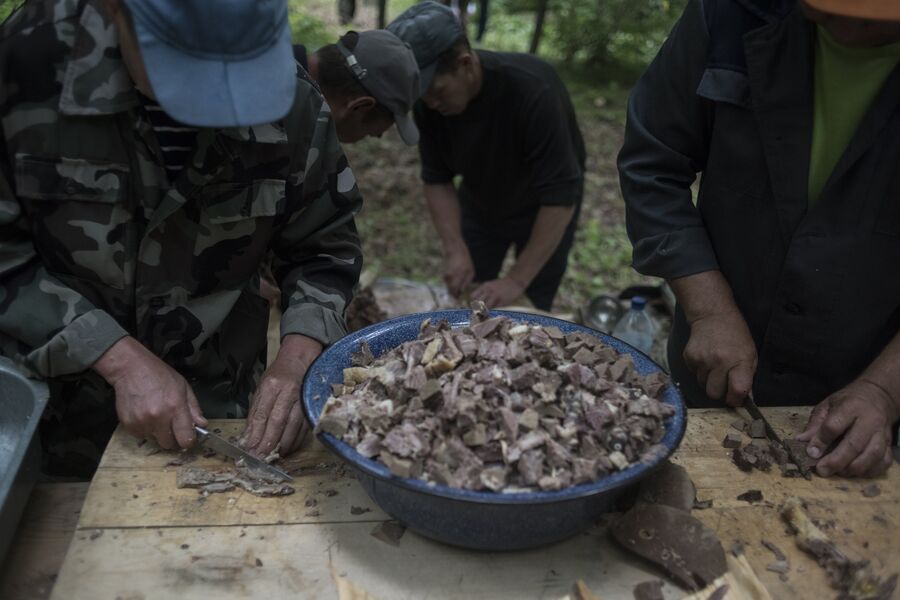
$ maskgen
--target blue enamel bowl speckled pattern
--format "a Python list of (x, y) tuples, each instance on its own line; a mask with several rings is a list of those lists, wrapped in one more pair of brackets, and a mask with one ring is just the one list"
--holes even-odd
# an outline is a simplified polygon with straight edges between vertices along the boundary
[[(327, 433), (319, 434), (322, 443), (354, 468), (358, 479), (372, 499), (386, 512), (415, 531), (434, 539), (458, 546), (486, 550), (512, 550), (534, 547), (562, 540), (583, 530), (609, 509), (619, 493), (651, 472), (673, 453), (682, 439), (686, 424), (686, 407), (675, 386), (669, 386), (662, 400), (675, 408), (675, 414), (666, 421), (666, 432), (661, 442), (668, 450), (648, 464), (638, 464), (593, 482), (556, 491), (503, 494), (453, 488), (395, 476), (381, 463), (364, 457), (349, 445)], [(423, 319), (430, 318), (434, 322), (445, 318), (454, 328), (468, 325), (470, 310), (450, 310), (407, 315), (371, 326), (349, 335), (325, 350), (310, 368), (303, 386), (303, 406), (310, 423), (315, 426), (331, 391), (330, 384), (343, 382), (343, 369), (350, 366), (350, 356), (366, 341), (375, 357), (417, 337)], [(517, 321), (547, 326), (555, 325), (566, 333), (581, 331), (598, 337), (620, 352), (631, 354), (638, 371), (644, 375), (662, 370), (648, 356), (615, 338), (576, 324), (547, 317), (517, 312), (493, 311), (492, 315), (503, 314)]]

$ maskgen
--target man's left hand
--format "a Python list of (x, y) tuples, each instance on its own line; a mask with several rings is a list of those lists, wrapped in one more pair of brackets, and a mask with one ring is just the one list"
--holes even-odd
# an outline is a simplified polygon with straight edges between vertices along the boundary
[(480, 300), (484, 302), (487, 308), (491, 308), (507, 306), (520, 298), (524, 292), (526, 287), (510, 278), (505, 277), (485, 282), (472, 292), (470, 296), (472, 300)]
[(277, 448), (282, 457), (288, 455), (300, 446), (308, 430), (308, 426), (302, 410), (300, 396), (303, 379), (310, 364), (322, 352), (322, 344), (304, 335), (286, 335), (276, 358), (264, 373), (252, 400), (246, 428), (241, 438), (242, 444), (247, 450), (260, 456), (266, 456)]
[[(900, 409), (884, 388), (864, 379), (859, 379), (828, 397), (814, 409), (806, 428), (796, 439), (808, 443), (807, 452), (812, 459), (821, 457), (816, 466), (818, 474), (825, 477), (836, 475), (851, 477), (874, 477), (886, 471), (892, 463), (891, 438), (891, 428), (900, 415)], [(824, 453), (836, 440), (840, 440), (830, 452)]]

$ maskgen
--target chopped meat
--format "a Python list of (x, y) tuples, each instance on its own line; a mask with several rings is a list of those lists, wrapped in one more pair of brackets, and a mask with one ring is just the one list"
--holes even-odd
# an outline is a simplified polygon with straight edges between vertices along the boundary
[(513, 321), (504, 316), (492, 316), (482, 307), (475, 307), (468, 327), (453, 330), (446, 321), (423, 321), (418, 337), (376, 357), (363, 343), (321, 413), (316, 432), (327, 432), (353, 446), (361, 455), (381, 461), (395, 475), (462, 488), (503, 492), (530, 490), (555, 490), (588, 482), (636, 463), (654, 461), (666, 448), (659, 443), (665, 432), (665, 422), (675, 410), (660, 400), (670, 382), (664, 374), (640, 375), (629, 355), (621, 355), (592, 335)]
[(289, 495), (295, 492), (293, 487), (258, 471), (253, 471), (245, 467), (239, 466), (234, 470), (212, 471), (195, 467), (181, 467), (176, 474), (176, 488), (197, 488), (200, 494), (205, 496), (211, 493), (221, 493), (233, 490), (237, 486), (252, 494), (265, 497)]
[(742, 444), (742, 435), (738, 433), (729, 432), (726, 436), (722, 443), (723, 447), (732, 449), (739, 448)]

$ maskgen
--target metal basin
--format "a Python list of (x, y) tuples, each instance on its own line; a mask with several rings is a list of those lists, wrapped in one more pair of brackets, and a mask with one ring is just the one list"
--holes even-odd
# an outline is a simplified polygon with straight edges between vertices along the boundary
[(26, 379), (7, 359), (0, 357), (0, 563), (5, 556), (30, 493), (38, 477), (40, 468), (40, 444), (35, 433), (49, 396), (46, 384)]
[[(667, 450), (645, 464), (641, 463), (593, 482), (557, 491), (507, 494), (475, 491), (428, 484), (420, 480), (397, 477), (379, 462), (362, 456), (352, 447), (327, 433), (320, 434), (321, 442), (351, 466), (365, 490), (383, 510), (418, 533), (449, 544), (483, 550), (513, 550), (540, 546), (567, 538), (585, 529), (602, 514), (609, 511), (619, 494), (654, 470), (674, 452), (683, 437), (686, 423), (685, 405), (675, 386), (669, 386), (662, 400), (675, 408), (675, 414), (665, 422), (666, 432), (661, 442)], [(403, 316), (368, 327), (346, 337), (327, 349), (312, 365), (304, 382), (303, 406), (310, 423), (316, 425), (333, 383), (343, 382), (343, 369), (350, 366), (350, 357), (365, 340), (376, 356), (417, 337), (421, 322), (428, 317), (434, 321), (445, 319), (454, 327), (467, 326), (469, 321), (469, 310), (451, 310)], [(516, 312), (492, 311), (492, 315), (503, 314), (517, 321), (549, 326), (553, 324), (566, 333), (580, 331), (596, 336), (619, 351), (631, 355), (638, 371), (644, 375), (659, 371), (660, 367), (645, 355), (617, 339), (576, 324), (552, 318)]]

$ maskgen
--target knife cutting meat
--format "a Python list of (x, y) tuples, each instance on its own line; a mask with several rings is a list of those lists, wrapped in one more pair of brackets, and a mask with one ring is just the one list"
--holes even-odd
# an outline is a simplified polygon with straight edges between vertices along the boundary
[(752, 392), (744, 401), (743, 406), (751, 416), (754, 419), (762, 421), (765, 427), (766, 435), (771, 441), (783, 448), (789, 458), (798, 468), (802, 476), (806, 479), (811, 479), (811, 471), (805, 464), (805, 459), (796, 455), (791, 445), (785, 443), (762, 413), (756, 404)]
[(208, 447), (218, 453), (236, 460), (242, 460), (247, 467), (253, 470), (257, 470), (284, 481), (293, 481), (292, 477), (283, 471), (259, 458), (247, 452), (238, 446), (229, 442), (220, 436), (202, 427), (196, 426), (194, 428), (197, 434), (199, 443)]

